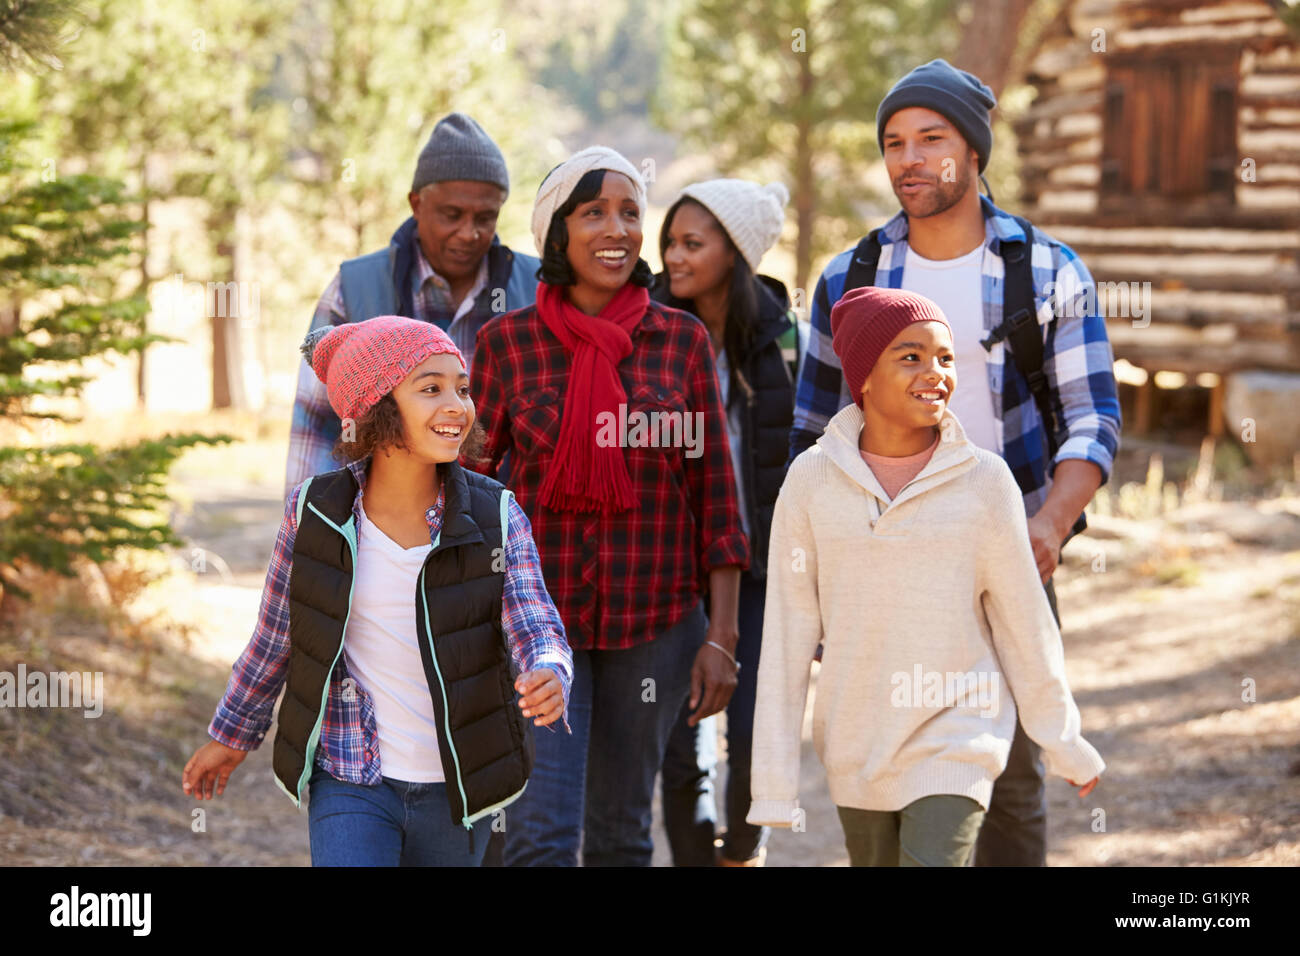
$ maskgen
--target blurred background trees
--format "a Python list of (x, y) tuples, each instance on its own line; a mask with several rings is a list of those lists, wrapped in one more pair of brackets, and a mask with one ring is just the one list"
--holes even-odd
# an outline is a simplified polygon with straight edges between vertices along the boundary
[[(852, 3), (841, 0), (609, 0), (599, 5), (541, 0), (231, 0), (217, 4), (188, 0), (0, 0), (0, 118), (6, 139), (0, 185), (0, 443), (7, 446), (0, 496), (8, 508), (31, 506), (28, 532), (56, 526), (50, 502), (117, 500), (119, 514), (147, 505), (178, 445), (153, 445), (143, 458), (95, 452), (62, 424), (88, 411), (94, 421), (130, 422), (147, 432), (167, 415), (227, 410), (281, 426), (287, 421), (301, 339), (317, 298), (341, 260), (380, 247), (409, 214), (407, 195), (416, 156), (436, 120), (455, 109), (477, 118), (506, 154), (513, 185), (498, 228), (504, 242), (532, 252), (529, 223), (533, 193), (546, 172), (574, 150), (596, 141), (622, 150), (650, 179), (652, 204), (662, 210), (688, 179), (730, 174), (782, 180), (791, 190), (789, 245), (774, 251), (765, 270), (806, 290), (825, 261), (897, 208), (878, 169), (874, 109), (892, 82), (918, 63), (943, 55), (977, 70), (1001, 69), (993, 84), (1006, 84), (1017, 24), (1042, 22), (1059, 0), (980, 0), (928, 0)], [(37, 545), (15, 543), (21, 522), (8, 521), (0, 562)], [(165, 533), (122, 529), (135, 542), (155, 546)], [(643, 255), (654, 261), (653, 209)], [(66, 564), (55, 548), (40, 559), (51, 567)], [(84, 522), (68, 541), (91, 540)]]

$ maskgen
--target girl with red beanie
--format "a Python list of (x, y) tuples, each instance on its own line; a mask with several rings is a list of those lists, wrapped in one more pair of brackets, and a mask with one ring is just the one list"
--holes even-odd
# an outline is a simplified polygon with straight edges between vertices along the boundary
[(183, 770), (183, 791), (201, 800), (222, 794), (231, 773), (266, 736), (282, 688), (272, 763), (276, 782), (297, 806), (308, 790), (312, 865), (480, 865), (492, 823), (525, 791), (534, 761), (533, 726), (548, 726), (564, 717), (573, 664), (560, 618), (546, 591), (528, 520), (511, 493), (489, 478), (462, 469), (457, 460), (477, 420), (463, 355), (436, 325), (393, 315), (312, 332), (302, 348), (344, 426), (336, 450), (350, 465), (303, 481), (289, 493), (252, 640), (239, 659), (208, 731), (213, 739), (197, 751)]
[[(493, 319), (478, 334), (474, 388), (487, 434), (483, 454), (465, 460), (492, 475), (509, 452), (511, 486), (533, 523), (548, 588), (559, 608), (574, 655), (575, 677), (570, 712), (573, 736), (540, 735), (534, 783), (511, 815), (504, 854), (506, 865), (577, 865), (580, 840), (585, 865), (650, 865), (651, 796), (670, 730), (685, 701), (703, 718), (725, 707), (735, 685), (739, 579), (750, 555), (740, 524), (725, 422), (707, 330), (692, 316), (650, 301), (651, 270), (640, 257), (646, 192), (639, 171), (614, 150), (591, 146), (548, 173), (539, 190), (531, 223), (542, 262), (536, 305)], [(701, 594), (707, 585), (710, 597), (707, 623)]]
[(802, 724), (813, 657), (819, 641), (824, 644), (813, 723), (814, 746), (826, 769), (852, 865), (961, 866), (968, 862), (997, 777), (1005, 769), (1018, 716), (1029, 737), (1042, 746), (1049, 773), (1084, 782), (1080, 797), (1091, 791), (1105, 763), (1080, 733), (1080, 717), (1066, 680), (1060, 636), (1036, 570), (1018, 485), (1003, 459), (972, 444), (947, 405), (957, 384), (951, 328), (937, 304), (903, 290), (864, 286), (843, 296), (831, 311), (832, 344), (856, 401), (836, 414), (817, 443), (794, 459), (774, 511), (753, 751), (751, 824), (789, 827), (804, 822), (797, 801)]

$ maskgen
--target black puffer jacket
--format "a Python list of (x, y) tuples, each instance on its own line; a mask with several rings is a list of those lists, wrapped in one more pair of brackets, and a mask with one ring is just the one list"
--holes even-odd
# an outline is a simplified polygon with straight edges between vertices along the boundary
[[(778, 340), (793, 327), (788, 292), (782, 283), (771, 277), (761, 275), (755, 278), (759, 312), (749, 351), (740, 357), (738, 365), (753, 393), (741, 417), (742, 436), (741, 473), (751, 544), (751, 572), (756, 578), (765, 579), (771, 526), (775, 503), (785, 476), (789, 436), (793, 421), (795, 383)], [(652, 290), (652, 298), (666, 305), (692, 312), (692, 303), (671, 297), (666, 275), (660, 273)], [(741, 389), (731, 389), (729, 403), (746, 402)]]

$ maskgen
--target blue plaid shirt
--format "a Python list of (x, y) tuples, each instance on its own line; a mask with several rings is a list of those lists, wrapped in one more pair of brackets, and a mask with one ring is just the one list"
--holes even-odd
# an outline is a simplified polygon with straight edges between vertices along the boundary
[[(1103, 318), (1095, 311), (1095, 284), (1085, 265), (1069, 247), (1034, 228), (1031, 263), (1037, 315), (1044, 337), (1044, 373), (1067, 436), (1051, 462), (1046, 461), (1046, 444), (1040, 416), (1029, 389), (1002, 341), (994, 345), (984, 361), (987, 383), (992, 395), (1000, 445), (998, 449), (1021, 486), (1027, 514), (1033, 516), (1045, 502), (1055, 464), (1068, 459), (1087, 460), (1100, 467), (1103, 483), (1108, 479), (1118, 445), (1121, 418), (1111, 352)], [(835, 256), (820, 277), (813, 300), (807, 353), (799, 379), (791, 441), (791, 459), (813, 444), (836, 412), (852, 402), (831, 342), (830, 311), (842, 295), (854, 248)], [(986, 235), (982, 265), (983, 323), (986, 333), (1002, 323), (1004, 276), (1001, 242), (1026, 238), (1017, 221), (981, 195)], [(876, 286), (901, 288), (907, 249), (908, 219), (901, 211), (882, 228)]]

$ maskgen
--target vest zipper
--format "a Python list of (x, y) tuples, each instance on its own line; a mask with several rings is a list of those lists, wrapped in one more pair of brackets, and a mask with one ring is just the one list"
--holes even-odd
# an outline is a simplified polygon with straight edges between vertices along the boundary
[(429, 614), (425, 584), (426, 567), (422, 567), (419, 580), (419, 590), (422, 606), (426, 631), (425, 635), (429, 648), (443, 703), (443, 731), (447, 738), (449, 750), (452, 754), (457, 786), (462, 800), (462, 824), (469, 832), (470, 847), (473, 852), (473, 835), (472, 822), (468, 815), (468, 801), (464, 788), (461, 770), (448, 720), (449, 714), (445, 683), (438, 664), (436, 653), (432, 640), (432, 631)]
[(352, 558), (352, 572), (348, 600), (348, 610), (343, 624), (339, 646), (326, 677), (321, 699), (321, 704), (316, 722), (308, 741), (304, 768), (297, 785), (296, 805), (300, 803), (302, 789), (313, 768), (314, 755), (325, 716), (330, 685), (330, 678), (342, 654), (353, 600), (357, 566), (357, 548), (354, 529), (351, 535), (344, 529), (352, 525), (352, 517), (342, 526), (337, 525), (321, 513), (310, 501), (307, 505), (323, 521), (339, 533), (348, 544)]

